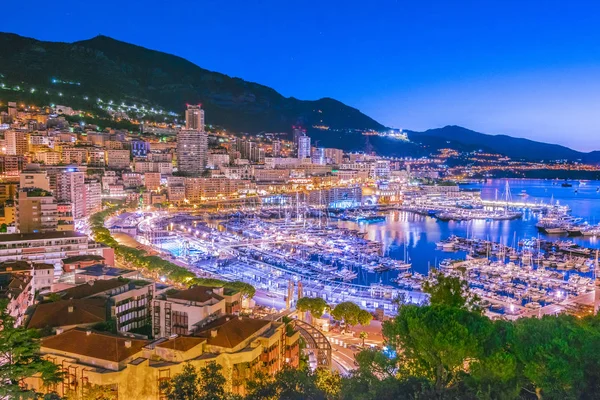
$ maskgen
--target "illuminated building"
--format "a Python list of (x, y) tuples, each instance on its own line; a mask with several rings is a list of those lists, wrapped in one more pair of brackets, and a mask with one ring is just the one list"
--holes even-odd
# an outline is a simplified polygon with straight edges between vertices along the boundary
[(18, 230), (22, 233), (48, 232), (57, 230), (57, 202), (50, 192), (43, 189), (33, 188), (23, 188), (18, 192), (16, 221)]
[(274, 140), (272, 144), (272, 157), (279, 157), (281, 153), (281, 145), (282, 145), (280, 140)]
[(89, 216), (96, 212), (100, 211), (102, 208), (102, 199), (101, 195), (102, 189), (101, 183), (97, 180), (86, 180), (84, 184), (85, 188), (85, 196), (84, 200), (85, 206), (85, 215)]
[(208, 144), (208, 138), (206, 133), (198, 130), (189, 130), (180, 130), (177, 135), (177, 161), (178, 171), (185, 174), (196, 175), (201, 174), (206, 167), (207, 162)]
[(20, 184), (20, 189), (33, 188), (37, 188), (45, 190), (50, 192), (50, 184), (47, 172), (41, 169), (39, 165), (33, 164), (28, 164), (22, 172), (19, 178)]
[(113, 391), (115, 398), (154, 400), (164, 398), (159, 384), (181, 373), (187, 362), (198, 369), (214, 362), (221, 366), (227, 387), (231, 392), (244, 395), (246, 382), (258, 373), (273, 375), (287, 366), (297, 367), (299, 362), (299, 332), (288, 334), (283, 323), (266, 320), (245, 318), (234, 316), (222, 316), (198, 330), (194, 336), (174, 336), (151, 341), (77, 328), (42, 339), (40, 350), (44, 357), (59, 366), (67, 378), (51, 388), (44, 388), (38, 376), (26, 379), (26, 386), (41, 392), (54, 390), (61, 396), (68, 394), (85, 395), (90, 385), (100, 385)]
[(25, 157), (21, 156), (13, 155), (15, 156), (8, 155), (0, 156), (0, 175), (9, 176), (18, 176), (23, 169), (27, 162)]
[(297, 145), (297, 149), (298, 159), (310, 158), (311, 156), (311, 138), (308, 136), (301, 136), (298, 138)]
[(201, 109), (201, 105), (187, 105), (187, 109), (185, 113), (186, 125), (186, 130), (194, 130), (204, 132), (205, 121), (204, 120), (204, 110)]
[(34, 297), (32, 292), (31, 285), (32, 278), (26, 274), (16, 273), (0, 273), (0, 299), (7, 300), (6, 309), (7, 313), (15, 319), (15, 325), (20, 326), (24, 322), (26, 310), (33, 304)]
[(75, 232), (62, 232), (54, 231), (45, 233), (9, 234), (0, 235), (0, 262), (17, 260), (30, 261), (37, 263), (44, 263), (61, 266), (62, 259), (73, 256), (84, 255), (96, 255), (104, 257), (108, 265), (114, 265), (114, 250), (92, 241), (86, 235)]
[(86, 164), (88, 159), (88, 154), (87, 149), (83, 148), (71, 147), (62, 147), (62, 162), (66, 164), (72, 164), (79, 165)]
[(184, 182), (185, 190), (185, 198), (190, 201), (196, 202), (206, 198), (210, 198), (227, 197), (238, 193), (239, 190), (249, 187), (249, 182), (245, 180), (222, 178), (185, 178)]
[(117, 169), (125, 169), (129, 168), (130, 164), (130, 150), (120, 150), (116, 149), (114, 150), (108, 150), (106, 153), (106, 163), (108, 168)]
[(293, 155), (299, 158), (298, 153), (298, 142), (300, 137), (306, 136), (306, 131), (300, 127), (293, 126), (293, 140), (292, 138), (293, 143), (293, 147), (292, 152), (293, 150)]
[[(75, 219), (83, 218), (86, 214), (85, 191), (85, 172), (79, 170), (71, 167), (53, 171), (55, 176), (56, 183), (54, 193), (58, 202), (67, 202), (71, 204), (72, 208), (72, 214)], [(53, 182), (52, 175), (50, 176), (51, 188)]]
[(5, 132), (6, 150), (6, 155), (12, 155), (21, 156), (28, 152), (28, 143), (27, 136), (26, 132), (19, 130), (10, 129)]
[(149, 190), (156, 190), (160, 189), (161, 183), (161, 174), (158, 172), (147, 172), (143, 174), (144, 186)]

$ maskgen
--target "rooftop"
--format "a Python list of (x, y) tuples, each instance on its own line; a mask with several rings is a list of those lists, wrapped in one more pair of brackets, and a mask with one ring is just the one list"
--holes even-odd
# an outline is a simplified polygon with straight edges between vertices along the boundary
[[(253, 319), (244, 317), (224, 316), (203, 327), (202, 331), (196, 333), (195, 336), (198, 337), (206, 338), (208, 344), (214, 346), (226, 348), (233, 348), (256, 334), (261, 329), (269, 325), (271, 321), (259, 319)], [(217, 331), (216, 337), (210, 334), (213, 330)]]
[(104, 258), (100, 256), (96, 255), (80, 255), (76, 256), (70, 257), (63, 259), (63, 263), (66, 264), (85, 261), (104, 261)]
[(27, 286), (30, 281), (31, 281), (31, 277), (24, 274), (0, 274), (0, 298), (15, 298), (19, 296)]
[(43, 339), (41, 345), (42, 349), (51, 349), (72, 354), (90, 357), (113, 362), (121, 362), (141, 351), (144, 346), (148, 345), (151, 341), (137, 339), (101, 332), (89, 331), (80, 328), (76, 328), (60, 334)]
[(72, 238), (81, 238), (87, 236), (79, 232), (71, 231), (50, 231), (52, 232), (36, 233), (29, 233), (7, 234), (0, 235), (0, 243), (20, 241), (46, 240), (47, 239)]
[(16, 260), (10, 260), (0, 264), (0, 273), (7, 272), (12, 272), (31, 271), (32, 268), (36, 270), (50, 269), (54, 269), (54, 265), (43, 263), (34, 263), (33, 265), (26, 261)]
[(35, 263), (34, 262), (33, 267), (35, 270), (42, 270), (49, 269), (54, 270), (54, 266), (52, 264), (42, 263)]
[(27, 194), (27, 197), (52, 197), (52, 193), (41, 188), (37, 188), (32, 187), (28, 188), (22, 188), (19, 193), (22, 193)]
[(31, 271), (31, 266), (28, 262), (24, 261), (8, 261), (1, 264), (0, 265), (0, 273), (5, 272)]
[(193, 348), (202, 343), (206, 342), (206, 339), (198, 337), (187, 337), (179, 336), (177, 337), (158, 344), (155, 346), (158, 347), (181, 351), (187, 351)]
[(84, 270), (77, 273), (80, 274), (90, 276), (111, 276), (118, 277), (135, 271), (133, 270), (123, 269), (112, 267), (102, 264), (96, 264), (84, 268)]
[(106, 321), (107, 312), (106, 305), (106, 299), (95, 298), (89, 299), (79, 299), (61, 300), (54, 302), (39, 304), (36, 307), (28, 323), (28, 328), (32, 328), (41, 329), (48, 326), (53, 327), (69, 326), (81, 324), (86, 324), (97, 323)]
[(176, 299), (204, 303), (212, 299), (221, 300), (224, 298), (213, 292), (214, 287), (200, 286), (193, 286), (188, 289), (176, 291), (176, 292), (171, 294), (167, 294), (167, 298)]
[(111, 279), (107, 280), (97, 280), (88, 282), (62, 291), (57, 293), (64, 299), (80, 299), (94, 296), (101, 293), (118, 288), (122, 286), (128, 285), (128, 281), (119, 279)]

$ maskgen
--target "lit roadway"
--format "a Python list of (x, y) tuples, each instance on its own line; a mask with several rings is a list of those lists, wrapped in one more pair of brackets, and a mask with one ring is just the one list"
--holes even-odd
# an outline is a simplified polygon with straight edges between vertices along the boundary
[(376, 346), (379, 347), (383, 345), (383, 339), (381, 329), (381, 322), (377, 321), (372, 321), (370, 325), (365, 327), (359, 326), (352, 327), (350, 332), (344, 334), (336, 332), (326, 332), (324, 333), (332, 345), (332, 357), (333, 365), (340, 373), (345, 374), (356, 368), (355, 359), (355, 354), (362, 348), (362, 341), (359, 337), (360, 331), (368, 332), (368, 338), (365, 339), (365, 348)]

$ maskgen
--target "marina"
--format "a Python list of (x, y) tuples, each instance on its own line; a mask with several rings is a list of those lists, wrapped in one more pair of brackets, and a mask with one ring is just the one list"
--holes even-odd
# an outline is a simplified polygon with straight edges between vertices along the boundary
[[(318, 296), (333, 304), (351, 300), (370, 310), (381, 308), (392, 316), (398, 306), (394, 299), (401, 298), (418, 303), (427, 301), (421, 289), (424, 282), (433, 279), (436, 271), (465, 279), (489, 314), (499, 317), (518, 317), (537, 310), (553, 309), (594, 291), (596, 235), (582, 232), (595, 232), (590, 218), (575, 216), (566, 204), (552, 199), (525, 208), (510, 204), (503, 209), (521, 213), (517, 219), (476, 218), (459, 221), (449, 221), (396, 207), (372, 207), (333, 212), (297, 204), (284, 210), (267, 207), (219, 213), (173, 214), (152, 213), (138, 218), (138, 238), (177, 261), (195, 270), (198, 275), (243, 280), (265, 290), (286, 296), (292, 286), (307, 296)], [(466, 211), (479, 210), (485, 199), (469, 202), (461, 198), (453, 203)], [(565, 228), (563, 237), (558, 237), (550, 230), (553, 223)]]

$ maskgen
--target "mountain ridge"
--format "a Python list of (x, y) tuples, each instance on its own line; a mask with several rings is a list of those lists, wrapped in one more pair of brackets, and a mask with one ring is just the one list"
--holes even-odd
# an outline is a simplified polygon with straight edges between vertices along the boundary
[[(313, 139), (321, 145), (355, 151), (371, 148), (383, 155), (402, 156), (412, 155), (421, 156), (445, 147), (471, 151), (480, 149), (506, 155), (514, 159), (535, 160), (564, 160), (600, 163), (600, 151), (582, 152), (563, 146), (504, 135), (491, 135), (452, 125), (421, 132), (406, 130), (413, 143), (404, 143), (384, 137), (365, 137), (360, 133), (365, 130), (383, 131), (387, 128), (358, 110), (330, 97), (324, 97), (317, 100), (300, 100), (294, 97), (285, 97), (271, 87), (205, 69), (181, 57), (100, 35), (71, 43), (43, 41), (0, 31), (0, 78), (14, 87), (23, 85), (23, 90), (6, 94), (5, 90), (0, 91), (0, 95), (8, 100), (28, 101), (37, 100), (39, 104), (65, 104), (86, 110), (98, 108), (96, 98), (158, 107), (182, 115), (186, 103), (201, 103), (206, 111), (206, 122), (235, 132), (256, 134), (262, 132), (290, 132), (292, 125), (301, 125), (308, 128)], [(329, 126), (330, 130), (310, 129), (314, 125)], [(31, 87), (39, 88), (35, 93), (25, 90)]]
[(435, 128), (420, 132), (414, 131), (406, 131), (410, 139), (428, 145), (436, 147), (449, 147), (461, 150), (486, 150), (505, 155), (513, 159), (518, 159), (535, 161), (544, 160), (563, 160), (589, 162), (595, 163), (600, 161), (600, 151), (583, 152), (572, 149), (562, 145), (543, 142), (501, 134), (496, 135), (477, 132), (457, 125), (448, 125), (441, 128)]
[[(9, 33), (0, 33), (0, 57), (4, 61), (0, 71), (11, 84), (48, 87), (53, 78), (60, 78), (61, 84), (53, 86), (60, 88), (66, 103), (68, 99), (75, 99), (75, 106), (79, 107), (84, 105), (83, 97), (111, 99), (120, 101), (152, 104), (181, 115), (187, 103), (202, 103), (206, 111), (207, 122), (233, 131), (255, 133), (266, 131), (289, 132), (292, 125), (327, 125), (333, 129), (350, 130), (382, 130), (386, 127), (352, 107), (332, 98), (324, 97), (317, 100), (302, 100), (292, 97), (285, 97), (270, 87), (205, 69), (181, 57), (121, 41), (102, 35), (72, 43), (42, 41)], [(78, 86), (63, 85), (62, 81), (77, 82)], [(22, 98), (32, 98), (23, 94)]]

